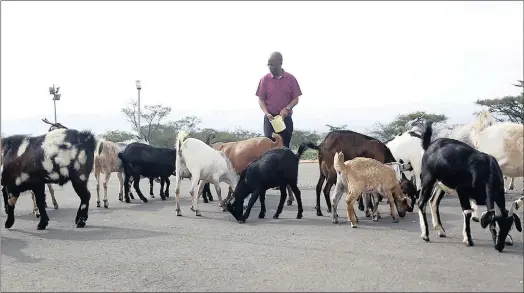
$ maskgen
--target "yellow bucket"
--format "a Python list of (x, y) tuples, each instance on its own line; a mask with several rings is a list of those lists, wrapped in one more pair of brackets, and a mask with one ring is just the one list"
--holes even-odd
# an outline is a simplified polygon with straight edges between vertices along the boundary
[(270, 120), (270, 122), (275, 132), (275, 133), (279, 133), (285, 130), (286, 128), (286, 126), (281, 115), (277, 115), (276, 117), (275, 115), (273, 120)]

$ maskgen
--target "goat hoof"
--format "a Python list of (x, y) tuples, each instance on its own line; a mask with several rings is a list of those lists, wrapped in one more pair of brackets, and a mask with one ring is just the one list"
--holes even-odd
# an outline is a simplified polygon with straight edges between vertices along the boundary
[(213, 198), (210, 194), (208, 197), (209, 201), (211, 201), (211, 202), (215, 200)]
[(373, 222), (377, 222), (379, 220), (378, 216), (373, 216), (372, 219)]
[(122, 199), (124, 198), (120, 197), (117, 199), (122, 202), (124, 200)]
[(240, 219), (239, 218), (238, 223), (243, 224), (245, 223), (245, 219)]
[(85, 221), (82, 220), (77, 223), (77, 228), (84, 228), (86, 224)]
[(104, 208), (108, 209), (106, 208), (108, 208), (108, 204), (106, 201), (104, 204)]
[(258, 217), (260, 219), (264, 219), (265, 217), (265, 213), (260, 213)]
[(474, 216), (470, 219), (475, 222), (479, 222), (479, 218), (476, 216)]
[(351, 223), (351, 228), (357, 228), (357, 224), (355, 224)]
[(286, 201), (288, 202), (286, 202), (288, 206), (291, 206), (293, 202), (294, 201), (288, 200)]
[(203, 202), (206, 203), (208, 203), (209, 202), (207, 198), (203, 198)]
[(133, 195), (133, 194), (130, 193), (130, 197), (131, 199), (135, 199)]
[(52, 204), (54, 205), (54, 209), (58, 209), (59, 207), (57, 203)]
[(146, 199), (145, 197), (141, 200), (145, 203), (148, 203), (147, 197)]
[(45, 230), (48, 224), (49, 223), (39, 223), (37, 226), (37, 230)]
[(195, 210), (193, 206), (190, 206), (190, 210), (192, 211), (196, 211)]
[(371, 217), (372, 215), (370, 211), (368, 210), (366, 210), (365, 215), (367, 218)]
[(221, 208), (221, 211), (225, 212), (227, 210), (223, 205)]
[(100, 202), (101, 201), (97, 201), (97, 207), (101, 207)]
[(399, 219), (397, 218), (393, 218), (392, 222), (395, 223), (399, 223)]
[(38, 219), (40, 216), (40, 214), (39, 213), (35, 213), (36, 218)]
[(130, 203), (131, 202), (129, 198), (126, 198), (125, 201), (126, 203)]
[(464, 239), (463, 242), (464, 243), (466, 247), (470, 247), (474, 246), (474, 244), (472, 240)]
[(444, 231), (439, 231), (438, 230), (437, 235), (442, 238), (446, 238), (447, 235), (446, 234)]
[[(151, 197), (152, 199), (156, 197), (154, 195), (150, 195), (150, 199)], [(161, 196), (162, 198), (162, 195)]]
[(319, 210), (317, 210), (316, 213), (317, 216), (323, 216), (322, 212)]
[(178, 216), (182, 216), (181, 211), (182, 210), (176, 210), (176, 215)]
[(334, 218), (336, 219), (332, 219), (332, 223), (334, 224), (338, 224), (339, 223), (338, 219)]
[(430, 241), (429, 236), (423, 235), (421, 237), (424, 241), (429, 242)]
[(200, 217), (201, 215), (200, 211), (198, 210), (195, 211), (195, 216), (196, 216)]
[(302, 214), (298, 214), (296, 217), (296, 219), (302, 219), (303, 217), (303, 215)]
[(273, 219), (278, 219), (279, 218), (279, 214), (274, 214), (273, 217)]
[(164, 201), (166, 200), (166, 197), (165, 196), (161, 196), (161, 200)]
[(9, 229), (10, 228), (12, 227), (14, 223), (14, 219), (7, 219), (5, 223), (5, 228)]

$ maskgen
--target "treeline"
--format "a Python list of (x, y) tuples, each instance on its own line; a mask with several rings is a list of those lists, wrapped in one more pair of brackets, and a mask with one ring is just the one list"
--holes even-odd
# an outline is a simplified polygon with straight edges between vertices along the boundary
[[(191, 136), (205, 141), (211, 133), (216, 137), (211, 142), (228, 142), (242, 140), (263, 135), (260, 133), (252, 132), (238, 128), (233, 131), (219, 130), (208, 128), (200, 129), (201, 119), (195, 116), (187, 116), (175, 121), (165, 121), (171, 111), (171, 107), (162, 105), (145, 105), (141, 113), (141, 126), (138, 130), (137, 115), (137, 107), (136, 102), (130, 102), (130, 104), (122, 110), (132, 127), (133, 132), (117, 130), (109, 131), (99, 136), (112, 141), (122, 141), (130, 139), (143, 138), (152, 145), (160, 147), (174, 147), (176, 135), (182, 128), (190, 131)], [(508, 121), (520, 123), (524, 123), (524, 92), (517, 96), (506, 96), (501, 98), (487, 99), (479, 99), (474, 104), (486, 107), (498, 121)], [(406, 130), (404, 126), (407, 122), (423, 114), (426, 119), (436, 122), (447, 122), (448, 118), (446, 115), (419, 111), (398, 115), (394, 120), (386, 124), (377, 123), (365, 133), (380, 140), (385, 141)], [(302, 141), (306, 140), (318, 143), (322, 141), (327, 133), (334, 130), (347, 129), (347, 125), (336, 126), (327, 124), (328, 132), (321, 132), (295, 129), (291, 143), (292, 148), (296, 150)], [(304, 159), (316, 159), (317, 155), (315, 151), (310, 150), (304, 155)], [(523, 88), (524, 82), (520, 80), (515, 86)]]

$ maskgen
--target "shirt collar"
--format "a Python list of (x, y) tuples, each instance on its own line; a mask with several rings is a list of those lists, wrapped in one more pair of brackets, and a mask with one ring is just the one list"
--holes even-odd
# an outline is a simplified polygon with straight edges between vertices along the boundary
[(271, 72), (270, 74), (272, 78), (274, 78), (279, 79), (288, 77), (288, 75), (282, 67), (282, 75), (280, 76), (274, 76)]

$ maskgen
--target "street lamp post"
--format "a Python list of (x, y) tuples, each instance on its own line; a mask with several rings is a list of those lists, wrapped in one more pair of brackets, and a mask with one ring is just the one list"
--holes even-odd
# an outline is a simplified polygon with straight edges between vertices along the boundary
[(56, 101), (60, 100), (61, 96), (62, 95), (58, 93), (60, 88), (60, 87), (55, 88), (55, 87), (54, 83), (52, 87), (49, 87), (49, 92), (53, 97), (52, 99), (54, 103), (54, 122), (56, 125), (57, 121), (56, 106)]
[(141, 136), (141, 115), (140, 98), (141, 84), (140, 80), (136, 80), (136, 87), (138, 91), (138, 135)]

